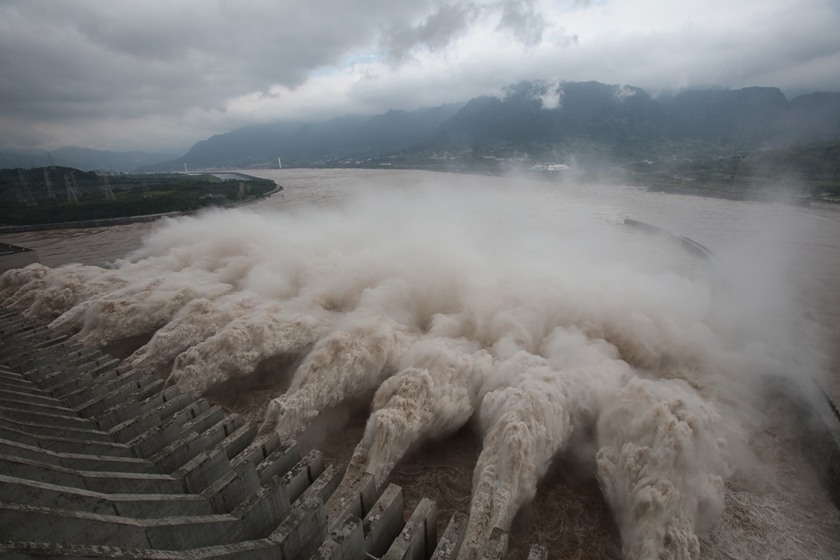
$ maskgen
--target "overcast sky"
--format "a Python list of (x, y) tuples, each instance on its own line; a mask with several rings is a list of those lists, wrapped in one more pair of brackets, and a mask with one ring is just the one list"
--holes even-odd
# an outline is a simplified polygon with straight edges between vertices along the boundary
[(659, 90), (697, 86), (778, 86), (789, 96), (812, 91), (840, 91), (840, 0), (295, 0), (0, 0), (0, 150), (47, 150), (70, 145), (116, 150), (185, 151), (196, 141), (252, 123), (286, 119), (323, 119), (348, 113), (374, 114), (391, 108), (410, 109), (469, 99), (521, 80), (596, 81), (639, 86), (654, 94)]

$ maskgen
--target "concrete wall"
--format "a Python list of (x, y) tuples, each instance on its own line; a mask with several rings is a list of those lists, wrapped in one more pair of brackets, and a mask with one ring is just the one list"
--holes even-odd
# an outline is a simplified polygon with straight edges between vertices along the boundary
[(274, 433), (258, 438), (256, 426), (201, 399), (194, 399), (172, 387), (164, 389), (161, 380), (133, 372), (112, 357), (69, 340), (65, 336), (0, 307), (0, 527), (0, 553), (5, 558), (83, 557), (146, 558), (282, 558), (291, 560), (311, 558), (352, 559), (379, 558), (417, 560), (454, 557), (452, 543), (460, 543), (466, 523), (461, 515), (450, 526), (438, 551), (435, 503), (425, 499), (406, 517), (401, 489), (393, 484), (378, 491), (371, 475), (364, 475), (339, 496), (336, 492), (345, 469), (326, 463), (317, 449), (302, 455), (295, 444), (282, 444)]

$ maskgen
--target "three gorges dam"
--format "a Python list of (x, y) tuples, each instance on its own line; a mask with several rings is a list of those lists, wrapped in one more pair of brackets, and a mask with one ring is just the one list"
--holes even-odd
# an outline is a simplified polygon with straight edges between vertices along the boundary
[[(137, 244), (106, 263), (28, 264), (0, 276), (0, 461), (0, 549), (11, 557), (280, 558), (696, 558), (751, 557), (835, 558), (840, 554), (836, 409), (832, 410), (831, 349), (820, 319), (830, 305), (803, 315), (788, 265), (804, 258), (772, 238), (776, 252), (762, 253), (761, 235), (742, 245), (694, 235), (679, 213), (701, 220), (708, 205), (715, 205), (718, 235), (727, 212), (740, 212), (740, 225), (761, 223), (744, 217), (744, 202), (662, 199), (637, 190), (572, 189), (500, 178), (450, 178), (428, 173), (282, 171), (285, 197), (254, 206), (147, 223)], [(769, 205), (745, 210), (796, 231), (800, 219), (793, 209)], [(89, 232), (122, 247), (137, 230), (124, 227)], [(56, 234), (31, 239), (42, 256), (56, 249)], [(656, 216), (625, 217), (639, 196)], [(75, 231), (63, 246), (77, 245), (82, 232)]]

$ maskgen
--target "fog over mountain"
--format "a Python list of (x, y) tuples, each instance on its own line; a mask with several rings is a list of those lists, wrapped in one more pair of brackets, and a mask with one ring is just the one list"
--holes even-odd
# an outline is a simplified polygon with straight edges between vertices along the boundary
[[(531, 80), (633, 84), (657, 99), (661, 92), (716, 88), (778, 87), (789, 100), (810, 92), (840, 92), (840, 8), (835, 0), (710, 0), (700, 3), (612, 0), (418, 0), (413, 2), (314, 0), (310, 2), (244, 0), (233, 3), (196, 0), (127, 2), (12, 0), (0, 4), (0, 152), (41, 153), (72, 145), (106, 151), (184, 154), (196, 142), (229, 131), (270, 122), (321, 123), (346, 115), (383, 115), (390, 109), (411, 112), (501, 94), (509, 85)], [(311, 144), (305, 151), (329, 151)], [(337, 144), (329, 150), (344, 152)]]
[(178, 154), (166, 153), (154, 153), (138, 151), (119, 152), (76, 147), (64, 147), (50, 152), (43, 151), (37, 152), (0, 152), (0, 168), (20, 168), (43, 167), (55, 165), (75, 168), (85, 170), (98, 170), (112, 172), (128, 172), (143, 166), (158, 163), (172, 158)]
[(523, 158), (564, 163), (591, 159), (616, 163), (683, 154), (711, 156), (770, 148), (786, 148), (804, 143), (840, 137), (840, 93), (813, 93), (788, 100), (778, 88), (749, 87), (737, 90), (691, 90), (653, 97), (639, 87), (585, 82), (550, 83), (535, 81), (508, 86), (500, 96), (480, 96), (461, 104), (452, 104), (410, 112), (392, 110), (372, 117), (349, 115), (315, 124), (281, 123), (246, 127), (196, 143), (185, 156), (161, 164), (144, 167), (148, 170), (212, 167), (274, 167), (281, 158), (287, 166), (338, 165), (379, 165), (394, 162), (407, 166), (422, 165), (430, 158), (463, 157)]
[(617, 163), (677, 156), (712, 157), (766, 149), (784, 149), (819, 141), (837, 141), (840, 136), (840, 93), (818, 92), (787, 98), (779, 88), (767, 87), (696, 89), (651, 95), (640, 87), (594, 82), (549, 82), (534, 80), (507, 86), (497, 95), (479, 96), (465, 101), (410, 111), (393, 109), (371, 116), (351, 114), (323, 120), (268, 122), (247, 126), (201, 140), (182, 155), (136, 151), (120, 152), (67, 146), (50, 152), (0, 152), (0, 167), (26, 167), (56, 165), (115, 172), (221, 168), (276, 167), (280, 159), (286, 167), (323, 166), (373, 166), (395, 164), (406, 167), (429, 167), (429, 161), (487, 157), (562, 163), (579, 162)]

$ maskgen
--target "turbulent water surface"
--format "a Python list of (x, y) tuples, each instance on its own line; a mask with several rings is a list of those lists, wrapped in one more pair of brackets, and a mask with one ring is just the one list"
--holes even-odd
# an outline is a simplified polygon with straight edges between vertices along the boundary
[[(362, 470), (405, 487), (409, 504), (425, 494), (439, 501), (442, 527), (453, 510), (469, 513), (466, 555), (475, 557), (493, 526), (510, 530), (513, 556), (521, 558), (530, 543), (546, 544), (553, 558), (837, 558), (840, 554), (840, 517), (801, 455), (787, 411), (765, 401), (768, 383), (786, 379), (819, 404), (818, 386), (840, 401), (837, 341), (840, 297), (833, 288), (840, 265), (840, 215), (778, 204), (739, 202), (650, 193), (631, 188), (564, 185), (527, 180), (395, 171), (260, 170), (252, 173), (281, 182), (284, 194), (243, 209), (113, 228), (7, 235), (1, 240), (37, 249), (44, 265), (6, 274), (0, 282), (3, 303), (73, 333), (83, 342), (112, 350), (133, 342), (128, 361), (198, 395), (206, 395), (288, 437), (323, 448), (331, 458), (348, 463), (348, 479)], [(674, 238), (627, 226), (627, 216), (686, 236), (712, 250), (714, 258), (698, 256)]]

